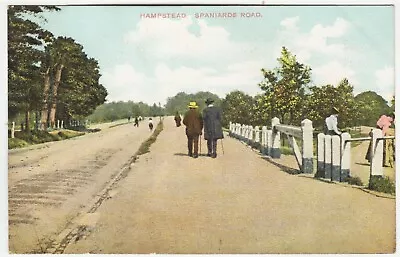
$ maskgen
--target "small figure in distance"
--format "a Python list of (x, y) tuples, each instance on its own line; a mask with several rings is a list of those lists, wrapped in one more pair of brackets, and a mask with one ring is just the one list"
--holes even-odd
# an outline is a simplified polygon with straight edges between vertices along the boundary
[(180, 127), (181, 125), (181, 117), (178, 111), (177, 110), (175, 117), (174, 118), (176, 125), (176, 127)]
[(148, 125), (151, 132), (153, 129), (153, 123), (152, 118), (149, 118), (149, 124)]

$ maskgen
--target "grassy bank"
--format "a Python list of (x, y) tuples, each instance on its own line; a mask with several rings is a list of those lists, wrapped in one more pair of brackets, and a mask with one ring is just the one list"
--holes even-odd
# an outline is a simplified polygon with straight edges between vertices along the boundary
[(136, 154), (137, 155), (141, 155), (149, 152), (150, 150), (150, 146), (156, 141), (157, 137), (161, 132), (163, 129), (163, 121), (160, 121), (152, 134), (146, 141), (142, 143)]
[(49, 142), (54, 141), (58, 141), (75, 137), (80, 136), (85, 134), (85, 132), (79, 131), (70, 130), (54, 131), (49, 132), (36, 130), (28, 132), (24, 131), (15, 131), (15, 138), (8, 138), (8, 149), (22, 148), (27, 146)]

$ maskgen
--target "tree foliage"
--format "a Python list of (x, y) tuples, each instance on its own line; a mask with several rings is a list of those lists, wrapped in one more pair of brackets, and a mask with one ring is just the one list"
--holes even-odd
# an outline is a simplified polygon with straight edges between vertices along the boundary
[(42, 96), (40, 81), (41, 78), (39, 64), (43, 56), (43, 47), (45, 43), (52, 40), (52, 33), (43, 29), (36, 23), (26, 18), (25, 15), (30, 15), (40, 17), (43, 12), (49, 10), (59, 10), (59, 8), (52, 6), (10, 5), (7, 10), (8, 18), (8, 110), (8, 114), (11, 119), (21, 112), (25, 113), (27, 121), (29, 118), (29, 112), (32, 110), (37, 110)]
[(190, 101), (195, 101), (198, 105), (200, 110), (204, 109), (206, 106), (205, 102), (207, 98), (210, 98), (214, 100), (216, 105), (220, 105), (221, 100), (217, 95), (210, 92), (205, 92), (201, 91), (194, 94), (188, 94), (184, 92), (181, 92), (172, 97), (167, 98), (167, 102), (165, 106), (165, 110), (167, 115), (174, 115), (177, 111), (182, 114), (186, 112), (188, 108), (189, 107), (187, 107)]
[(347, 79), (343, 79), (337, 86), (330, 85), (320, 86), (321, 87), (315, 86), (310, 87), (310, 93), (306, 97), (304, 113), (304, 117), (313, 121), (313, 126), (318, 129), (322, 129), (325, 122), (325, 118), (329, 116), (333, 107), (335, 107), (339, 110), (338, 127), (344, 127), (355, 126), (357, 122), (355, 118), (357, 115), (357, 107), (353, 93), (353, 87)]
[(156, 111), (159, 111), (159, 106), (154, 104), (151, 106), (145, 103), (141, 102), (135, 103), (137, 102), (130, 101), (126, 102), (121, 101), (117, 102), (106, 103), (97, 107), (93, 113), (86, 118), (95, 123), (112, 121), (122, 119), (126, 119), (129, 117), (136, 117), (140, 116), (144, 117), (149, 116), (153, 116), (155, 109), (152, 109), (154, 106), (157, 107)]
[(283, 47), (282, 46), (281, 57), (277, 59), (280, 66), (272, 70), (261, 69), (264, 79), (259, 85), (264, 92), (263, 96), (264, 98), (263, 105), (270, 112), (270, 116), (277, 116), (284, 123), (292, 124), (300, 122), (306, 87), (310, 81), (311, 73), (311, 68), (305, 65), (300, 63), (296, 60), (296, 56), (291, 53), (287, 48)]
[(41, 28), (39, 24), (33, 21), (34, 17), (44, 19), (41, 15), (44, 11), (61, 10), (57, 6), (11, 5), (8, 9), (8, 109), (9, 119), (15, 119), (24, 113), (26, 127), (29, 131), (30, 113), (34, 111), (37, 117), (41, 116), (42, 121), (47, 125), (50, 118), (52, 128), (56, 123), (56, 118), (65, 120), (89, 115), (99, 105), (105, 102), (107, 91), (99, 82), (100, 75), (98, 61), (88, 57), (80, 44), (76, 43), (74, 39), (67, 37), (59, 37), (54, 39), (52, 33)]
[(241, 91), (234, 91), (227, 94), (226, 96), (222, 101), (221, 107), (223, 112), (223, 126), (227, 126), (230, 122), (244, 124), (248, 124), (252, 123), (252, 119), (255, 115), (253, 110), (255, 106), (255, 102), (252, 96), (248, 95)]
[(357, 104), (358, 108), (358, 120), (359, 124), (370, 126), (375, 126), (377, 121), (382, 114), (389, 114), (392, 110), (388, 105), (386, 100), (375, 92), (371, 91), (367, 91), (359, 94), (355, 96), (355, 100)]

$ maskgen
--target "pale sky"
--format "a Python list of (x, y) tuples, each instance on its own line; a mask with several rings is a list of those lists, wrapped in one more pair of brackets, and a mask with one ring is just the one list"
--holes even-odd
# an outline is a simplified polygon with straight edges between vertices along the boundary
[[(57, 36), (69, 36), (84, 46), (85, 53), (99, 60), (102, 77), (99, 81), (109, 90), (108, 101), (143, 101), (151, 104), (155, 102), (165, 103), (167, 97), (172, 96), (181, 91), (187, 92), (210, 91), (223, 97), (232, 90), (241, 90), (252, 95), (262, 92), (257, 85), (262, 80), (260, 68), (270, 69), (278, 66), (276, 59), (280, 54), (281, 47), (286, 46), (303, 63), (312, 67), (313, 83), (317, 85), (336, 84), (345, 76), (355, 86), (355, 93), (370, 90), (375, 91), (389, 101), (394, 93), (394, 8), (390, 6), (271, 6), (231, 7), (135, 6), (64, 6), (61, 11), (45, 14), (48, 22), (42, 25)], [(221, 13), (236, 13), (239, 17), (241, 12), (260, 13), (262, 17), (237, 18), (196, 18), (197, 13)], [(141, 18), (141, 14), (150, 13), (179, 13), (186, 18)]]

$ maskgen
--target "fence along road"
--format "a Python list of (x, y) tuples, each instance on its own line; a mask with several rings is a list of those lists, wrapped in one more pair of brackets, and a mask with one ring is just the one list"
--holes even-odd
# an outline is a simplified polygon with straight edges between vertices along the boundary
[(66, 246), (65, 253), (264, 253), (393, 253), (395, 249), (395, 200), (377, 197), (357, 189), (337, 184), (327, 183), (307, 177), (293, 176), (281, 170), (286, 168), (285, 162), (296, 162), (293, 156), (282, 156), (280, 164), (274, 160), (263, 158), (256, 152), (237, 140), (228, 137), (224, 138), (224, 155), (219, 140), (218, 157), (214, 159), (204, 156), (206, 152), (206, 142), (202, 140), (202, 155), (197, 160), (187, 156), (186, 141), (184, 127), (176, 128), (172, 117), (164, 120), (164, 130), (152, 146), (150, 153), (140, 158), (126, 178), (113, 188), (116, 193), (96, 210), (97, 222), (83, 238)]

